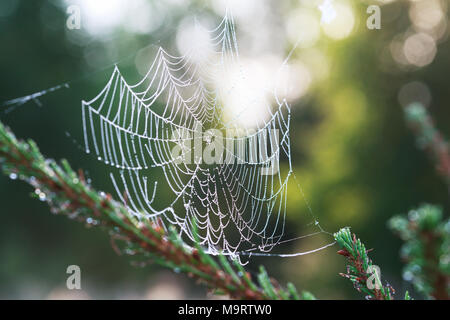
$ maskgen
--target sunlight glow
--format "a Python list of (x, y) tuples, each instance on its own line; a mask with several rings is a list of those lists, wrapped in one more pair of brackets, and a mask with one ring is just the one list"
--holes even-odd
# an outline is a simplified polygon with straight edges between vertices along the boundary
[(226, 121), (234, 120), (240, 126), (246, 128), (251, 128), (261, 124), (270, 117), (269, 109), (271, 104), (270, 97), (270, 93), (267, 89), (267, 84), (270, 80), (272, 75), (265, 67), (265, 62), (241, 59), (241, 64), (236, 64), (227, 70), (223, 70), (216, 76), (216, 87), (222, 100), (224, 107)]
[(329, 24), (330, 23), (336, 18), (337, 14), (334, 8), (332, 0), (324, 0), (324, 2), (323, 4), (319, 6), (319, 10), (320, 10), (322, 14), (321, 21), (323, 23)]
[(201, 22), (202, 23), (197, 22), (193, 23), (192, 19), (187, 18), (181, 22), (178, 29), (176, 40), (177, 47), (181, 55), (188, 56), (191, 61), (196, 63), (200, 63), (204, 62), (210, 58), (213, 53), (213, 46), (209, 32), (203, 27), (201, 26), (207, 23)]
[(109, 32), (114, 27), (121, 23), (123, 16), (125, 3), (120, 0), (97, 0), (93, 1), (89, 0), (80, 0), (79, 3), (81, 7), (82, 21), (83, 27), (86, 27), (89, 32), (93, 34), (103, 34)]
[(307, 8), (299, 8), (290, 14), (287, 21), (287, 33), (289, 38), (292, 43), (298, 43), (299, 47), (304, 48), (311, 47), (315, 45), (318, 40), (320, 36), (320, 27), (319, 18), (316, 10), (311, 9)]
[(338, 40), (343, 39), (349, 36), (353, 30), (355, 23), (355, 16), (351, 4), (347, 1), (337, 1), (333, 4), (336, 11), (336, 18), (328, 24), (323, 24), (322, 26), (323, 30), (327, 36), (333, 39)]

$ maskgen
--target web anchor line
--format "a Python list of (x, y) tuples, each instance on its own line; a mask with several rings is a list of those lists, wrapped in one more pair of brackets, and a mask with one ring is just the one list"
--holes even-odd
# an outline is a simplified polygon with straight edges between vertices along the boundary
[[(39, 99), (44, 96), (54, 93), (63, 89), (70, 89), (73, 84), (77, 83), (93, 76), (94, 75), (107, 70), (113, 68), (122, 62), (136, 56), (139, 51), (143, 49), (143, 48), (108, 65), (71, 80), (63, 82), (53, 86), (31, 94), (19, 97), (4, 101), (0, 105), (1, 108), (7, 108), (2, 112), (9, 113), (21, 106), (33, 100), (38, 106), (43, 106)], [(157, 45), (152, 44), (145, 47), (157, 47)]]

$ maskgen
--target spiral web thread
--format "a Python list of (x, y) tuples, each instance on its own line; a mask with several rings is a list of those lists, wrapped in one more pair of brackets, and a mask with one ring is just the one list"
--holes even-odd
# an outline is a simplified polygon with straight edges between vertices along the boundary
[[(111, 167), (110, 177), (117, 195), (138, 219), (148, 219), (166, 229), (170, 226), (176, 226), (182, 238), (188, 243), (194, 241), (193, 226), (195, 222), (200, 243), (212, 254), (222, 253), (230, 256), (253, 255), (267, 255), (292, 256), (288, 254), (272, 254), (268, 253), (278, 244), (294, 240), (284, 240), (287, 203), (288, 182), (294, 176), (292, 168), (289, 130), (291, 114), (288, 103), (273, 91), (274, 109), (270, 104), (264, 105), (270, 117), (258, 119), (256, 129), (241, 128), (238, 121), (240, 113), (228, 118), (222, 102), (229, 92), (216, 86), (216, 80), (236, 65), (241, 66), (233, 18), (229, 10), (217, 28), (207, 31), (210, 40), (207, 46), (200, 46), (183, 56), (173, 56), (160, 47), (146, 75), (136, 84), (129, 84), (116, 66), (107, 84), (99, 94), (91, 100), (82, 102), (83, 128), (86, 152), (93, 154), (105, 164)], [(196, 137), (208, 128), (235, 133), (222, 136), (225, 162), (214, 164), (205, 164), (201, 156), (191, 149)], [(270, 165), (281, 158), (286, 164), (276, 170)], [(205, 135), (204, 141), (206, 146), (219, 137)], [(312, 236), (324, 232), (313, 218), (317, 231), (304, 237)], [(194, 160), (191, 164), (179, 159), (193, 154)], [(179, 157), (174, 157), (172, 151), (176, 145), (181, 151)], [(199, 62), (196, 58), (199, 52), (205, 57)], [(247, 106), (243, 104), (241, 112), (245, 112)], [(322, 249), (293, 254), (299, 255)], [(272, 171), (262, 175), (263, 170)], [(243, 69), (241, 77), (246, 77)]]

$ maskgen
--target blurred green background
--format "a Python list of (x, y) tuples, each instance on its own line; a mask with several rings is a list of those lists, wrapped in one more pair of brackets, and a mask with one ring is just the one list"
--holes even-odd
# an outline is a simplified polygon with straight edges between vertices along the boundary
[[(424, 202), (440, 204), (448, 211), (450, 203), (446, 186), (436, 173), (427, 155), (417, 149), (414, 136), (405, 124), (402, 107), (416, 100), (426, 105), (444, 135), (450, 138), (450, 91), (448, 87), (450, 60), (448, 1), (438, 0), (333, 1), (337, 16), (330, 24), (322, 23), (319, 7), (324, 0), (230, 0), (227, 5), (233, 9), (243, 61), (270, 68), (283, 60), (298, 41), (289, 63), (293, 70), (287, 82), (293, 113), (291, 136), (294, 166), (307, 200), (325, 230), (332, 232), (349, 225), (373, 250), (372, 257), (381, 268), (383, 280), (388, 280), (400, 293), (413, 288), (401, 278), (400, 241), (387, 230), (386, 221), (395, 214), (404, 213)], [(95, 187), (107, 190), (110, 186), (106, 168), (94, 163), (82, 150), (80, 101), (95, 96), (109, 78), (114, 64), (118, 63), (129, 79), (137, 79), (151, 59), (151, 45), (162, 45), (170, 51), (177, 50), (176, 39), (186, 22), (194, 16), (200, 20), (215, 21), (223, 14), (226, 0), (132, 0), (128, 1), (112, 0), (49, 1), (1, 0), (0, 5), (0, 102), (29, 94), (69, 81), (71, 86), (14, 108), (2, 107), (0, 118), (20, 137), (34, 139), (49, 158), (67, 158), (73, 166), (86, 169)], [(32, 191), (22, 183), (0, 176), (0, 298), (162, 298), (207, 298), (205, 290), (181, 276), (154, 266), (139, 268), (132, 266), (132, 258), (115, 255), (106, 232), (90, 230), (65, 218), (51, 215), (46, 205), (27, 196)], [(292, 281), (298, 288), (311, 291), (320, 299), (338, 299), (361, 298), (346, 280), (337, 275), (345, 270), (344, 260), (336, 254), (337, 246), (316, 253), (296, 258), (254, 258), (248, 266), (250, 270), (263, 263), (272, 275), (283, 281)], [(308, 209), (294, 184), (289, 191), (288, 234), (295, 236), (302, 227)], [(65, 290), (66, 268), (72, 264), (80, 265), (82, 272), (82, 291)], [(370, 30), (366, 27), (367, 9), (372, 3), (381, 7), (381, 30)], [(73, 3), (81, 8), (81, 30), (70, 30), (66, 27), (67, 9)], [(298, 251), (316, 244), (307, 239), (295, 244), (290, 250)]]

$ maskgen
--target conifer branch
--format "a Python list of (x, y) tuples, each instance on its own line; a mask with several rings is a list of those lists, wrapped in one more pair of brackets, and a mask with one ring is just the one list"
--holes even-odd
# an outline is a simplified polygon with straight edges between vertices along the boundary
[[(159, 223), (152, 223), (145, 219), (139, 221), (136, 217), (131, 215), (124, 205), (114, 200), (111, 195), (98, 192), (85, 182), (83, 171), (76, 172), (72, 169), (67, 161), (63, 160), (60, 165), (52, 160), (45, 159), (34, 142), (30, 140), (26, 142), (17, 140), (13, 133), (0, 122), (0, 165), (3, 172), (11, 178), (23, 180), (32, 186), (35, 191), (33, 195), (42, 200), (47, 202), (53, 213), (65, 215), (90, 227), (100, 227), (108, 231), (113, 242), (120, 240), (125, 243), (125, 252), (146, 261), (151, 261), (185, 274), (210, 288), (214, 293), (227, 295), (234, 299), (301, 299), (293, 285), (289, 283), (286, 290), (278, 285), (274, 279), (270, 278), (262, 266), (256, 280), (235, 260), (230, 260), (222, 255), (214, 257), (206, 253), (204, 248), (197, 244), (194, 249), (185, 245), (174, 228), (165, 231)], [(312, 298), (311, 294), (303, 293), (303, 297)], [(114, 244), (113, 248), (119, 248)]]
[(449, 194), (450, 192), (450, 146), (436, 127), (432, 118), (422, 104), (416, 102), (405, 108), (405, 114), (406, 120), (416, 135), (419, 148), (428, 151), (436, 163), (435, 166), (437, 171), (443, 178), (449, 187)]
[(393, 296), (396, 292), (389, 284), (383, 285), (381, 281), (381, 275), (377, 272), (377, 268), (369, 257), (368, 252), (371, 250), (366, 250), (365, 245), (358, 239), (357, 239), (355, 234), (352, 234), (349, 228), (344, 228), (334, 234), (335, 240), (341, 248), (338, 253), (346, 258), (348, 263), (346, 273), (339, 274), (352, 282), (355, 289), (359, 292), (365, 293), (368, 300), (394, 300)]
[(424, 205), (417, 209), (410, 211), (407, 216), (397, 216), (392, 218), (387, 225), (405, 242), (401, 249), (401, 257), (406, 264), (403, 271), (403, 278), (413, 283), (415, 288), (427, 297), (442, 300), (450, 300), (450, 219), (443, 221), (442, 208), (431, 205)]

